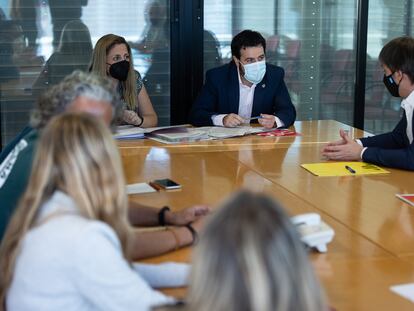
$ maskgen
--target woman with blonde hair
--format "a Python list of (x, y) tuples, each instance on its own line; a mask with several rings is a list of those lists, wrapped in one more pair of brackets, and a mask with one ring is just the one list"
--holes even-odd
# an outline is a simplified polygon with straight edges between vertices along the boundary
[(63, 114), (51, 120), (43, 131), (38, 145), (28, 186), (8, 227), (0, 248), (0, 311), (5, 308), (9, 311), (26, 309), (39, 310), (147, 310), (155, 304), (164, 303), (172, 300), (153, 290), (139, 274), (133, 271), (130, 261), (129, 227), (127, 217), (127, 197), (120, 158), (108, 127), (96, 117), (80, 114)]
[(195, 252), (190, 280), (190, 285), (186, 305), (172, 308), (177, 310), (206, 311), (322, 311), (326, 309), (322, 291), (308, 260), (306, 252), (292, 223), (279, 204), (263, 194), (255, 194), (244, 191), (234, 195), (219, 208), (205, 228)]
[(94, 48), (90, 70), (99, 74), (111, 77), (118, 86), (118, 90), (124, 103), (124, 112), (120, 123), (133, 125), (141, 127), (152, 127), (157, 125), (158, 120), (139, 72), (134, 70), (131, 49), (128, 43), (123, 37), (112, 34), (107, 34), (99, 39)]

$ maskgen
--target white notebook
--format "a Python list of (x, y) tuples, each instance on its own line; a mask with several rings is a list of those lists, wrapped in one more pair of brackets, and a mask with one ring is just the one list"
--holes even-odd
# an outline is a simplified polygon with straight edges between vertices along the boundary
[(406, 284), (396, 285), (390, 287), (390, 290), (399, 295), (409, 300), (414, 303), (414, 283), (410, 283)]
[(156, 190), (147, 183), (137, 183), (133, 184), (130, 184), (126, 186), (126, 190), (128, 195), (133, 194), (147, 193), (156, 192)]

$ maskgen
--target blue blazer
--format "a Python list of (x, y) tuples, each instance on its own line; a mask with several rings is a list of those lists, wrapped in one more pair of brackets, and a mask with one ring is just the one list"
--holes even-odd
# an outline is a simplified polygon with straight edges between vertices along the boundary
[[(407, 123), (406, 116), (404, 111), (403, 117), (392, 132), (387, 133), (360, 139), (364, 147), (368, 147), (363, 154), (363, 161), (389, 167), (410, 170), (414, 170), (414, 143), (409, 144), (409, 140), (406, 134)], [(414, 130), (414, 123), (413, 128)]]
[[(214, 68), (206, 72), (206, 80), (204, 85), (190, 112), (190, 122), (196, 126), (209, 126), (213, 125), (211, 118), (213, 115), (220, 114), (238, 113), (240, 92), (239, 89), (239, 81), (237, 68), (234, 62), (230, 63), (217, 68)], [(255, 88), (252, 112), (252, 116), (257, 116), (263, 113), (277, 116), (284, 124), (287, 127), (294, 123), (296, 116), (296, 110), (292, 103), (286, 86), (284, 82), (284, 70), (280, 67), (275, 66), (270, 64), (266, 64), (266, 73), (263, 79)]]

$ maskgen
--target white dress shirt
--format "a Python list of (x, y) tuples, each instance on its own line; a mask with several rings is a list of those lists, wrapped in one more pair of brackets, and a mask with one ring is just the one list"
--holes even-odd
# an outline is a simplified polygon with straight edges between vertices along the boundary
[(150, 310), (153, 305), (169, 303), (173, 300), (154, 290), (147, 283), (128, 263), (123, 257), (119, 240), (113, 229), (105, 223), (97, 220), (91, 220), (81, 216), (73, 200), (62, 192), (55, 192), (51, 199), (41, 207), (38, 225), (29, 230), (22, 240), (21, 249), (17, 258), (12, 282), (7, 294), (6, 303), (8, 311), (31, 310), (53, 311), (51, 310), (79, 311), (106, 310), (110, 311), (139, 310), (143, 311)]
[[(249, 125), (251, 117), (257, 117), (251, 115), (253, 106), (254, 94), (257, 84), (254, 84), (250, 87), (244, 84), (243, 83), (240, 76), (239, 68), (237, 67), (238, 76), (239, 82), (239, 104), (238, 115), (245, 119), (245, 123)], [(223, 121), (224, 117), (228, 114), (218, 114), (212, 116), (212, 121), (215, 126), (224, 126)], [(285, 125), (279, 118), (275, 116), (276, 127), (281, 127)]]
[(414, 101), (414, 91), (410, 93), (410, 95), (401, 102), (401, 106), (405, 111), (407, 123), (406, 133), (410, 144), (413, 142), (412, 120), (413, 117)]
[[(413, 131), (412, 127), (414, 104), (414, 91), (410, 93), (410, 94), (407, 98), (403, 99), (401, 103), (401, 107), (405, 110), (407, 125), (406, 132), (410, 145), (413, 141)], [(362, 158), (364, 153), (367, 148), (368, 147), (364, 147), (362, 150), (360, 156), (362, 160)], [(363, 146), (361, 140), (357, 139), (356, 138), (356, 142), (362, 146)]]

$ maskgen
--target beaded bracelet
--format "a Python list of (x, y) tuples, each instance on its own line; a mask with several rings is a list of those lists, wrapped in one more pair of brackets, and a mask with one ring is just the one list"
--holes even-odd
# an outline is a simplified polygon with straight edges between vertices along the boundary
[(198, 234), (195, 229), (191, 226), (191, 223), (184, 226), (190, 231), (190, 232), (192, 236), (193, 240), (191, 244), (192, 245), (193, 245), (197, 244), (199, 239)]

